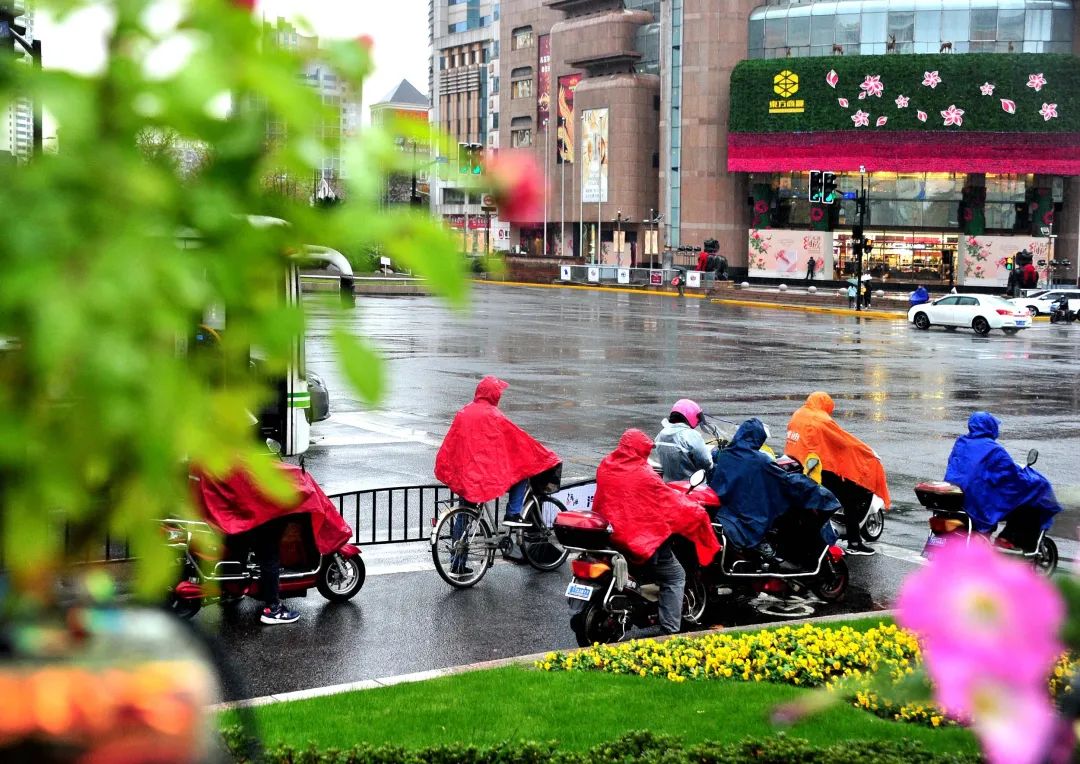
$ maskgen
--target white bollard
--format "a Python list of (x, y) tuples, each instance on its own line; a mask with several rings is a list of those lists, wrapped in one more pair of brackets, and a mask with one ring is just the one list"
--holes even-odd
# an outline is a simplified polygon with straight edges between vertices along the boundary
[(808, 294), (816, 294), (817, 290), (818, 289), (814, 286), (810, 286), (807, 290)]
[(778, 288), (781, 292), (787, 291), (788, 288), (786, 284), (782, 283), (781, 283)]
[(750, 286), (749, 282), (745, 281), (741, 282), (738, 286), (742, 289), (746, 289), (750, 287)]
[(884, 298), (885, 294), (884, 290), (880, 289), (874, 291), (874, 296), (880, 298)]

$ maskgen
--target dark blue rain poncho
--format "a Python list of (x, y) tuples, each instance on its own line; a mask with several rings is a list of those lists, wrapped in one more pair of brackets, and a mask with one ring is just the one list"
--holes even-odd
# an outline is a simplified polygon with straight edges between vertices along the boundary
[[(720, 498), (721, 506), (716, 512), (715, 520), (723, 525), (728, 539), (741, 548), (753, 548), (759, 545), (776, 520), (789, 511), (816, 511), (830, 514), (841, 507), (834, 495), (803, 474), (785, 472), (766, 454), (760, 450), (766, 439), (765, 428), (761, 421), (755, 418), (746, 421), (739, 427), (730, 446), (718, 455), (709, 485)], [(822, 540), (830, 544), (837, 538), (826, 521), (822, 527)]]
[(945, 480), (959, 486), (964, 491), (965, 509), (978, 532), (989, 532), (1015, 509), (1028, 506), (1041, 512), (1042, 529), (1049, 529), (1055, 514), (1061, 510), (1048, 480), (1033, 468), (1019, 466), (1002, 446), (996, 442), (999, 432), (999, 421), (987, 412), (974, 412), (968, 420), (968, 434), (957, 439), (949, 458)]
[(912, 306), (922, 304), (929, 302), (929, 295), (927, 290), (923, 286), (919, 286), (916, 290), (913, 291), (909, 297), (909, 305)]

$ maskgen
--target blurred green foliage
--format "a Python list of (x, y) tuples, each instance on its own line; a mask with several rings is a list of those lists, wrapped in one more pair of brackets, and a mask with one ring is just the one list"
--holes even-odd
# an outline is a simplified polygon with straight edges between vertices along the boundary
[[(0, 58), (0, 108), (21, 96), (40, 98), (59, 126), (59, 150), (18, 166), (0, 166), (0, 338), (14, 339), (15, 349), (0, 350), (0, 514), (3, 562), (17, 591), (46, 600), (58, 566), (100, 542), (106, 532), (131, 541), (143, 595), (163, 595), (168, 569), (154, 518), (190, 512), (186, 464), (194, 461), (216, 472), (243, 462), (266, 480), (270, 464), (252, 440), (247, 411), (257, 411), (268, 394), (249, 371), (248, 348), (260, 347), (270, 371), (283, 371), (292, 341), (304, 328), (300, 310), (283, 305), (279, 283), (289, 252), (314, 243), (357, 254), (378, 250), (423, 276), (455, 305), (465, 300), (466, 270), (455, 239), (429, 219), (426, 210), (379, 209), (382, 176), (407, 170), (412, 156), (401, 150), (401, 129), (430, 144), (427, 125), (397, 126), (394, 132), (369, 130), (342, 143), (344, 202), (330, 207), (313, 207), (308, 191), (327, 147), (322, 124), (339, 119), (300, 78), (302, 55), (276, 49), (242, 2), (186, 0), (176, 24), (165, 30), (150, 25), (152, 0), (43, 0), (37, 5), (61, 16), (92, 5), (106, 5), (114, 15), (101, 72), (87, 77), (56, 71), (40, 71), (8, 57)], [(384, 388), (377, 357), (364, 340), (339, 332), (334, 336), (350, 381), (369, 399)], [(226, 305), (229, 326), (221, 340), (229, 384), (221, 385), (222, 366), (181, 349), (209, 306)], [(371, 50), (360, 41), (335, 41), (318, 51), (320, 60), (357, 90), (371, 67)], [(144, 63), (155, 51), (182, 43), (191, 50), (183, 65), (167, 76), (148, 74)], [(252, 227), (248, 215), (283, 217), (289, 226)], [(186, 147), (199, 157), (192, 167), (181, 167), (171, 146)], [(179, 231), (197, 231), (199, 246), (180, 250), (175, 239)], [(286, 124), (286, 132), (267, 141), (267, 123)]]

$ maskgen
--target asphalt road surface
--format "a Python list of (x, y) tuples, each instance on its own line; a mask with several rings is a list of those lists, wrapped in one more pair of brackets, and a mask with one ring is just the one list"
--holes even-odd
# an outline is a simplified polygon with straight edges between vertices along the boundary
[[(328, 382), (332, 418), (315, 426), (306, 465), (329, 493), (371, 488), (433, 483), (434, 454), (456, 410), (471, 399), (477, 380), (494, 373), (511, 383), (500, 406), (512, 419), (564, 457), (564, 478), (588, 477), (628, 426), (655, 433), (674, 399), (691, 396), (710, 414), (738, 421), (756, 415), (771, 426), (773, 447), (781, 448), (787, 420), (811, 390), (827, 390), (836, 401), (835, 418), (878, 451), (887, 469), (894, 504), (877, 557), (852, 560), (854, 589), (840, 610), (885, 607), (924, 543), (926, 518), (911, 490), (919, 480), (941, 478), (950, 447), (973, 410), (990, 410), (1003, 420), (1002, 441), (1019, 460), (1031, 446), (1040, 449), (1038, 468), (1050, 478), (1067, 508), (1054, 527), (1065, 560), (1075, 558), (1080, 486), (1074, 466), (1080, 443), (1080, 326), (1038, 324), (1014, 337), (941, 331), (920, 332), (901, 322), (718, 305), (698, 300), (653, 295), (479, 285), (469, 312), (452, 312), (436, 298), (362, 298), (356, 309), (340, 317), (313, 299), (309, 306), (308, 365)], [(330, 606), (316, 593), (291, 603), (304, 614), (300, 624), (269, 628), (256, 623), (254, 603), (244, 603), (234, 613), (208, 607), (198, 621), (225, 638), (242, 680), (228, 689), (230, 697), (249, 697), (573, 646), (565, 598), (568, 570), (547, 574), (502, 562), (473, 590), (453, 591), (432, 571), (426, 543), (364, 548), (371, 578), (351, 604)], [(375, 408), (358, 400), (337, 370), (329, 335), (336, 319), (375, 344), (384, 357), (389, 391)], [(726, 624), (757, 619), (754, 612), (724, 614)]]

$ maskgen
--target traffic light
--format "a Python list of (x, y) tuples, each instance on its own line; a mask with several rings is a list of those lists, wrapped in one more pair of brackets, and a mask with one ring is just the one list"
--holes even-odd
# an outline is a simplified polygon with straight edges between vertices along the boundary
[(471, 144), (463, 143), (459, 143), (459, 152), (458, 156), (459, 172), (461, 174), (469, 174), (471, 171)]
[(822, 193), (823, 189), (822, 185), (823, 175), (822, 171), (810, 171), (809, 176), (809, 199), (811, 203), (821, 202), (823, 197)]
[(835, 173), (829, 172), (822, 172), (822, 182), (821, 201), (823, 204), (830, 205), (834, 203), (838, 197), (836, 190), (837, 186)]
[(470, 144), (470, 172), (474, 175), (480, 175), (483, 171), (483, 144)]

